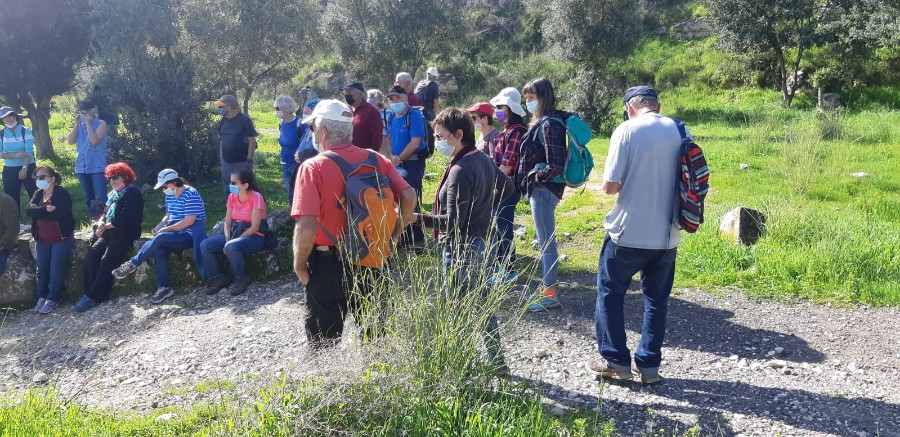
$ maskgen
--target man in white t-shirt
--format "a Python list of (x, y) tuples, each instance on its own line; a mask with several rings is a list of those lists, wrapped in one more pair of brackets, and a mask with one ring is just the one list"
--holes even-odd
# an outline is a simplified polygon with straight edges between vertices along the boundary
[(605, 218), (604, 225), (607, 232), (600, 255), (597, 280), (598, 294), (595, 311), (596, 335), (601, 359), (590, 359), (587, 368), (599, 377), (622, 380), (632, 380), (631, 355), (626, 343), (624, 316), (624, 297), (634, 275), (640, 271), (644, 305), (644, 315), (640, 343), (634, 355), (634, 361), (643, 383), (650, 384), (661, 381), (658, 373), (664, 336), (668, 300), (673, 284), (676, 254), (681, 232), (673, 224), (676, 201), (676, 178), (682, 139), (673, 119), (659, 115), (660, 106), (656, 91), (649, 86), (630, 87), (624, 97), (625, 121), (617, 127), (611, 138), (602, 188), (607, 195), (618, 195), (615, 205)]

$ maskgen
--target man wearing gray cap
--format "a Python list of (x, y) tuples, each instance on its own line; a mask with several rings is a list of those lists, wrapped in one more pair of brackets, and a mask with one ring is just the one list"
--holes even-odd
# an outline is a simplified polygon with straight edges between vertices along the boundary
[(586, 365), (597, 377), (620, 380), (633, 380), (630, 351), (627, 346), (624, 317), (624, 297), (634, 275), (640, 273), (644, 304), (644, 313), (640, 341), (634, 356), (637, 372), (645, 385), (660, 382), (661, 347), (664, 341), (668, 299), (672, 289), (680, 230), (672, 222), (676, 206), (676, 171), (679, 165), (682, 138), (675, 120), (661, 115), (657, 92), (649, 86), (629, 87), (624, 97), (625, 120), (612, 134), (604, 172), (602, 189), (608, 195), (618, 195), (615, 204), (603, 222), (607, 233), (600, 254), (597, 279), (598, 294), (595, 311), (595, 326), (599, 352), (603, 359), (590, 359)]

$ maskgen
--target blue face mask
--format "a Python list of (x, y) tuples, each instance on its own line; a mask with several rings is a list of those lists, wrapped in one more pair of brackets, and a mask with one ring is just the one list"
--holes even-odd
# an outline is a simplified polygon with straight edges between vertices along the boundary
[(48, 180), (38, 180), (35, 182), (38, 189), (44, 190), (50, 187), (50, 183)]
[(534, 114), (538, 109), (540, 102), (536, 99), (526, 103), (527, 110), (531, 113)]
[(236, 195), (240, 194), (240, 189), (238, 186), (234, 185), (229, 185), (229, 189), (231, 193)]
[(391, 111), (392, 111), (396, 114), (398, 114), (404, 111), (406, 104), (407, 103), (401, 102), (397, 102), (395, 103), (391, 103), (390, 106)]
[(224, 116), (228, 111), (229, 110), (225, 107), (218, 107), (217, 110), (218, 114), (222, 116)]

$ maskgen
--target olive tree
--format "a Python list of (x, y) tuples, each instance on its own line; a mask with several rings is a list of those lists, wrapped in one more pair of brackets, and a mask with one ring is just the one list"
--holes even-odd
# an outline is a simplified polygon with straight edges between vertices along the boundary
[(88, 0), (44, 0), (30, 2), (18, 1), (4, 2), (0, 16), (0, 51), (5, 58), (0, 64), (0, 98), (8, 105), (26, 110), (32, 122), (38, 157), (42, 159), (55, 157), (49, 130), (51, 99), (68, 91), (72, 88), (77, 68), (88, 50), (91, 36), (90, 6)]

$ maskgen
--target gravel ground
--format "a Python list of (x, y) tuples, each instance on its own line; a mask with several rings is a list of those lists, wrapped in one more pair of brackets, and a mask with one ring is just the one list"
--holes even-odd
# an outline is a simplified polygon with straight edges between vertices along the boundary
[[(671, 302), (661, 384), (645, 387), (638, 383), (598, 384), (585, 369), (586, 360), (597, 355), (593, 324), (594, 291), (584, 286), (560, 291), (565, 309), (525, 317), (504, 327), (503, 343), (514, 378), (543, 388), (554, 413), (561, 414), (572, 408), (593, 408), (614, 419), (621, 435), (679, 434), (698, 426), (701, 435), (790, 436), (829, 435), (842, 436), (900, 436), (900, 313), (899, 309), (840, 308), (804, 303), (757, 302), (737, 293), (710, 293), (698, 290), (680, 290)], [(245, 385), (263, 383), (284, 370), (292, 376), (357, 369), (364, 363), (350, 341), (345, 341), (328, 355), (310, 358), (302, 331), (303, 296), (291, 282), (255, 283), (246, 295), (235, 298), (224, 293), (211, 297), (194, 293), (174, 298), (163, 305), (151, 305), (144, 296), (123, 297), (80, 315), (68, 307), (46, 317), (29, 311), (8, 313), (0, 331), (0, 392), (27, 388), (46, 376), (65, 396), (89, 405), (138, 410), (196, 403)], [(635, 346), (640, 322), (641, 294), (632, 291), (626, 300), (630, 346)], [(562, 278), (583, 284), (593, 284), (592, 276)]]

